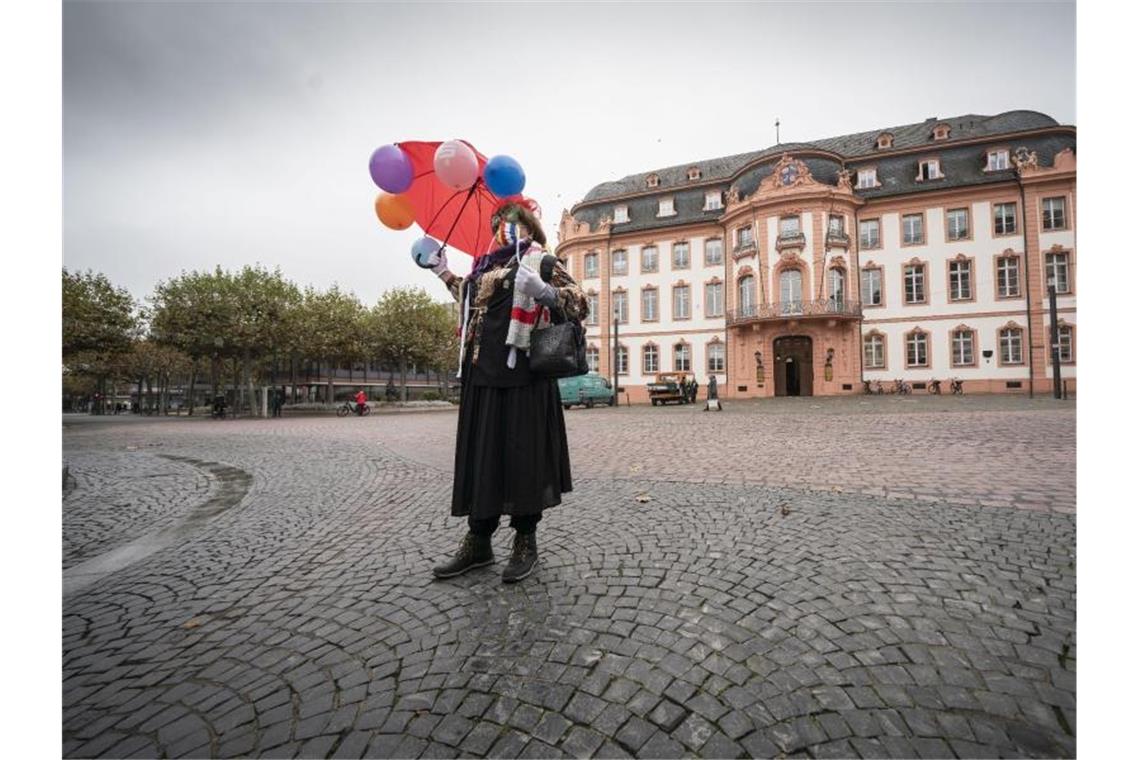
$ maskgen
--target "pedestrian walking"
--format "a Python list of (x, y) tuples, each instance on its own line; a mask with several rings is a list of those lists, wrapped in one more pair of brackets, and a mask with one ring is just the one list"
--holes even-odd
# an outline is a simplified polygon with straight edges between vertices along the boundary
[(503, 583), (517, 582), (532, 573), (538, 561), (536, 530), (545, 510), (560, 504), (562, 495), (573, 489), (563, 413), (557, 380), (531, 373), (528, 356), (531, 332), (548, 328), (551, 308), (559, 310), (569, 319), (584, 319), (589, 308), (584, 294), (560, 261), (545, 251), (546, 241), (533, 201), (505, 202), (492, 215), (493, 249), (475, 260), (471, 274), (464, 279), (448, 271), (445, 253), (436, 253), (428, 263), (462, 305), (466, 340), (461, 348), (461, 391), (456, 444), (451, 515), (467, 518), (468, 530), (452, 560), (433, 569), (436, 578), (452, 577), (495, 562), (490, 539), (503, 516), (508, 516), (515, 532), (511, 556), (502, 576)]
[(691, 403), (695, 404), (699, 391), (699, 384), (694, 375), (694, 377), (691, 383)]

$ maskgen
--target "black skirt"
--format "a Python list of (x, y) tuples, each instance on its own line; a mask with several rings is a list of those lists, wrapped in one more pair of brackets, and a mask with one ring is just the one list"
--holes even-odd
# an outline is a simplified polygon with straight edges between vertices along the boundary
[(506, 515), (529, 516), (561, 503), (561, 494), (572, 491), (570, 464), (563, 413), (556, 379), (542, 379), (518, 387), (492, 387), (464, 382), (459, 412), (451, 515), (485, 519)]

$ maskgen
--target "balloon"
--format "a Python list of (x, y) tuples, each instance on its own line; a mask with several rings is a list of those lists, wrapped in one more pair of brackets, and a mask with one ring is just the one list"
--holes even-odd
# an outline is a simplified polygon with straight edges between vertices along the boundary
[(498, 155), (491, 158), (486, 164), (483, 175), (485, 183), (492, 193), (501, 198), (505, 198), (521, 193), (525, 185), (525, 175), (521, 166), (516, 160), (509, 156), (503, 155)]
[(432, 264), (429, 261), (430, 257), (436, 253), (441, 247), (437, 241), (429, 237), (425, 237), (416, 241), (412, 246), (411, 251), (413, 259), (417, 265), (423, 268), (431, 268)]
[(408, 198), (403, 195), (395, 195), (382, 192), (377, 197), (375, 204), (375, 209), (378, 217), (383, 224), (391, 229), (400, 230), (406, 229), (411, 226), (415, 219), (414, 210)]
[(391, 144), (382, 146), (374, 151), (370, 159), (369, 168), (371, 176), (376, 185), (387, 192), (397, 194), (405, 192), (412, 185), (413, 169), (410, 159), (399, 146)]
[(461, 190), (470, 188), (477, 178), (479, 173), (478, 161), (473, 150), (460, 140), (453, 140), (442, 143), (438, 148), (434, 157), (434, 167), (436, 175), (442, 183), (456, 190)]

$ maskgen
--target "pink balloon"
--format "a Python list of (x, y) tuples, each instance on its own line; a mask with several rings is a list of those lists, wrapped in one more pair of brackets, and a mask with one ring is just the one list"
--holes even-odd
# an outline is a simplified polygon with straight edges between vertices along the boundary
[(479, 175), (478, 162), (474, 151), (460, 140), (451, 140), (441, 144), (434, 155), (434, 167), (436, 175), (441, 182), (455, 190), (469, 189)]

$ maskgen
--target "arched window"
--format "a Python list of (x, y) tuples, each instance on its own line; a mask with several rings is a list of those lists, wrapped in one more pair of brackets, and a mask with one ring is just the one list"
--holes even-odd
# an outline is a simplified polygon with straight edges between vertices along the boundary
[(780, 299), (782, 314), (797, 314), (802, 312), (802, 274), (799, 269), (788, 269), (781, 272), (780, 277)]
[(588, 346), (586, 352), (586, 357), (589, 371), (594, 372), (599, 372), (599, 349), (595, 346)]
[(706, 350), (707, 356), (707, 367), (709, 373), (725, 372), (725, 345), (720, 342), (709, 343)]
[(691, 370), (691, 359), (690, 346), (685, 343), (679, 343), (674, 345), (674, 371), (681, 372), (687, 372)]
[(841, 269), (836, 267), (829, 270), (828, 276), (829, 298), (829, 308), (842, 309), (845, 299), (845, 272)]
[(905, 335), (906, 357), (906, 367), (924, 367), (929, 366), (929, 357), (928, 350), (929, 346), (928, 333), (917, 329)]
[(863, 340), (864, 360), (864, 365), (866, 369), (882, 369), (886, 367), (885, 346), (884, 338), (881, 333), (873, 332), (864, 336)]
[(739, 279), (738, 284), (738, 296), (739, 314), (742, 316), (755, 316), (755, 278), (750, 274)]
[(659, 372), (659, 355), (657, 346), (654, 344), (647, 344), (642, 348), (643, 370), (643, 374), (654, 374)]

